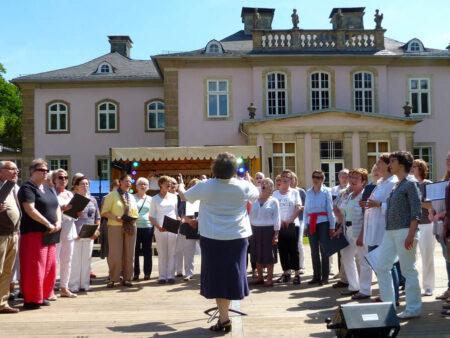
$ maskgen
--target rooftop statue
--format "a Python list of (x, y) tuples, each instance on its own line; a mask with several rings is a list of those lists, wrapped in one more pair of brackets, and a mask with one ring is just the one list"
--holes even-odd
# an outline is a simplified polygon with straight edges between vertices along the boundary
[(382, 24), (383, 17), (383, 13), (379, 14), (379, 10), (377, 8), (374, 15), (374, 21), (376, 24), (375, 30), (376, 29), (382, 29), (381, 22)]
[(254, 9), (253, 22), (253, 28), (256, 29), (260, 28), (261, 18), (261, 17), (259, 13), (257, 8)]
[(340, 10), (339, 8), (336, 14), (336, 29), (342, 29), (343, 27), (343, 16), (341, 8)]
[(299, 21), (299, 17), (297, 13), (297, 10), (295, 9), (293, 9), (293, 12), (291, 16), (292, 20), (293, 28), (298, 28)]

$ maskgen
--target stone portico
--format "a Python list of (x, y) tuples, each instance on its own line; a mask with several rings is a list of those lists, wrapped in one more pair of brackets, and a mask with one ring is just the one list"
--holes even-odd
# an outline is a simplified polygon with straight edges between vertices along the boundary
[[(248, 144), (261, 146), (262, 153), (262, 170), (266, 175), (275, 176), (277, 172), (275, 168), (274, 147), (278, 148), (280, 144), (288, 143), (291, 149), (287, 155), (292, 155), (292, 149), (295, 149), (295, 169), (299, 177), (299, 186), (310, 186), (312, 171), (334, 162), (339, 164), (336, 171), (342, 166), (349, 168), (362, 167), (370, 169), (376, 157), (371, 155), (387, 151), (402, 150), (412, 151), (414, 142), (413, 143), (414, 126), (421, 121), (416, 119), (378, 114), (363, 114), (358, 112), (334, 110), (311, 112), (300, 114), (292, 114), (279, 117), (245, 120), (241, 124), (241, 132), (247, 135)], [(339, 148), (336, 153), (338, 158), (326, 155), (328, 151), (323, 149), (330, 141)], [(323, 143), (321, 152), (321, 142)]]

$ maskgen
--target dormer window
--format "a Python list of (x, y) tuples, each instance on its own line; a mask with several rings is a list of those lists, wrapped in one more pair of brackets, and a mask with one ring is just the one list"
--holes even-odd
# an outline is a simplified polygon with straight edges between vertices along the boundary
[(113, 73), (113, 71), (112, 67), (109, 63), (105, 62), (103, 62), (98, 66), (97, 71), (98, 74), (106, 74)]
[(224, 51), (222, 46), (220, 42), (216, 40), (211, 40), (207, 45), (205, 49), (205, 53), (208, 54), (222, 54)]
[(424, 51), (424, 47), (421, 41), (417, 39), (412, 39), (414, 40), (409, 41), (406, 46), (406, 52), (415, 53)]

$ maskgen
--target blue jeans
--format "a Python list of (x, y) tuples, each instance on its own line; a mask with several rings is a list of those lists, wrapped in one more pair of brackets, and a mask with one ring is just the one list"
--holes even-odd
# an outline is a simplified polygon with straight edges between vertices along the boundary
[[(395, 295), (395, 299), (397, 303), (399, 300), (399, 280), (397, 268), (397, 264), (394, 264), (391, 270), (391, 272), (393, 284)], [(374, 246), (368, 246), (368, 251), (370, 252), (377, 248), (378, 246), (376, 245)]]
[(383, 301), (395, 303), (395, 294), (392, 280), (391, 271), (396, 258), (398, 255), (403, 274), (406, 280), (406, 311), (415, 315), (419, 315), (422, 309), (421, 292), (416, 265), (416, 257), (418, 234), (417, 232), (412, 250), (408, 250), (403, 246), (409, 230), (408, 228), (394, 230), (386, 230), (383, 240), (380, 246), (380, 251), (376, 268), (380, 290), (380, 294)]

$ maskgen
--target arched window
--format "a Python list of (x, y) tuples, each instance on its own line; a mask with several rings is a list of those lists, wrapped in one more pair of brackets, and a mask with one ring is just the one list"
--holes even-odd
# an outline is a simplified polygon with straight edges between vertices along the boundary
[(286, 74), (279, 72), (272, 72), (267, 74), (266, 78), (267, 104), (267, 115), (281, 115), (287, 113), (287, 93)]
[(160, 101), (153, 101), (147, 104), (147, 130), (160, 130), (165, 128), (165, 107), (164, 102)]
[(423, 44), (419, 39), (415, 38), (411, 40), (406, 44), (406, 52), (413, 52), (411, 53), (423, 52), (425, 49)]
[(208, 54), (222, 54), (223, 52), (223, 48), (220, 42), (216, 40), (212, 39), (214, 40), (209, 41), (205, 48), (205, 52)]
[(410, 46), (410, 51), (412, 52), (416, 52), (420, 51), (420, 44), (417, 42), (415, 41), (411, 43)]
[(111, 101), (103, 101), (97, 105), (97, 114), (96, 118), (97, 126), (97, 131), (101, 132), (116, 131), (118, 130), (118, 104)]
[(315, 72), (310, 75), (311, 105), (311, 111), (318, 110), (328, 109), (330, 106), (330, 74), (326, 72)]
[(353, 74), (353, 80), (354, 102), (354, 107), (355, 111), (361, 112), (372, 113), (374, 112), (374, 75), (370, 72), (358, 72)]
[(98, 74), (106, 74), (111, 73), (113, 72), (112, 67), (109, 63), (105, 62), (103, 62), (98, 66), (97, 71)]
[(69, 132), (69, 106), (67, 103), (58, 101), (59, 102), (53, 102), (47, 105), (47, 131), (51, 133), (52, 132), (58, 133), (61, 132)]

